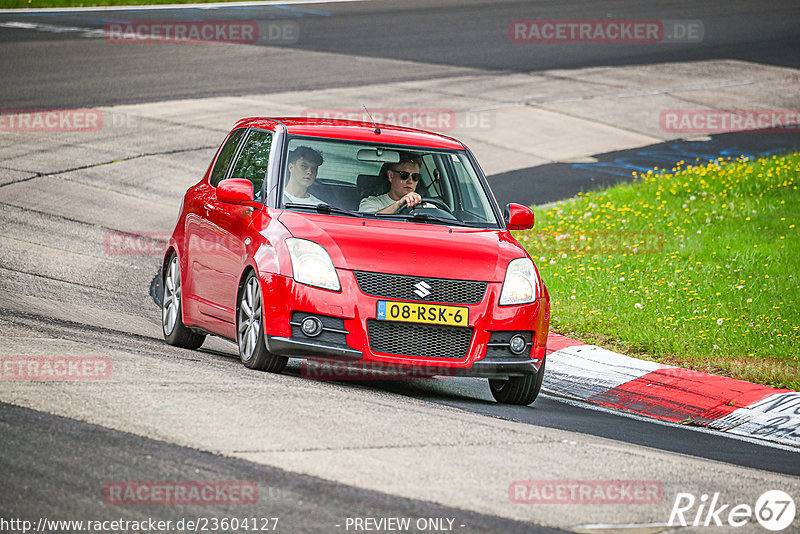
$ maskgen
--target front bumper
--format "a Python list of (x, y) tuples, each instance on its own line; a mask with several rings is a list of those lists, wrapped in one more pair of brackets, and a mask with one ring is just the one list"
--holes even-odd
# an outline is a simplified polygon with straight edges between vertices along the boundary
[[(537, 373), (545, 358), (549, 304), (544, 297), (533, 303), (517, 306), (497, 306), (502, 283), (489, 283), (480, 303), (462, 305), (469, 308), (469, 327), (471, 334), (466, 350), (450, 357), (426, 355), (382, 352), (373, 350), (368, 329), (376, 324), (377, 302), (386, 298), (363, 294), (351, 271), (337, 270), (342, 287), (341, 292), (332, 292), (295, 283), (290, 277), (276, 276), (263, 280), (265, 294), (269, 294), (273, 309), (265, 309), (265, 340), (269, 351), (282, 356), (356, 362), (376, 368), (404, 369), (424, 376), (467, 376), (501, 378)], [(525, 334), (529, 342), (524, 352), (520, 356), (498, 347), (498, 342), (517, 332)], [(329, 328), (321, 335), (314, 337), (304, 336), (297, 323), (305, 316), (319, 317)], [(414, 323), (403, 323), (403, 327), (414, 327)]]
[(323, 342), (316, 342), (312, 340), (303, 340), (274, 336), (266, 336), (265, 341), (267, 349), (270, 353), (282, 356), (293, 357), (300, 357), (329, 358), (337, 360), (360, 360), (364, 357), (361, 352), (346, 346), (327, 344)]

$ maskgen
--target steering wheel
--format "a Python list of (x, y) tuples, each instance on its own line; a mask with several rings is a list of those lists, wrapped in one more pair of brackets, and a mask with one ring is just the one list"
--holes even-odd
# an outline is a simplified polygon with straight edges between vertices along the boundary
[(436, 207), (452, 215), (452, 212), (448, 206), (441, 200), (428, 197), (423, 197), (421, 202), (410, 208), (406, 203), (395, 212), (398, 214), (404, 214), (409, 212), (414, 209), (423, 208), (423, 204), (427, 203), (432, 204)]

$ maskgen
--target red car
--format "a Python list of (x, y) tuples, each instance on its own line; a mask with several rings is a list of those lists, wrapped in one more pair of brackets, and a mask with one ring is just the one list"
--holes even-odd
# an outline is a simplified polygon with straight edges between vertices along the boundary
[(297, 118), (246, 118), (236, 123), (201, 180), (187, 191), (163, 261), (162, 325), (168, 344), (197, 349), (209, 333), (237, 342), (241, 361), (249, 368), (280, 373), (290, 357), (342, 360), (380, 367), (424, 369), (428, 375), (463, 375), (489, 378), (490, 390), (497, 401), (524, 405), (534, 402), (542, 383), (549, 318), (549, 295), (530, 256), (508, 231), (532, 228), (534, 216), (528, 207), (512, 203), (500, 210), (472, 153), (461, 142), (445, 136), (408, 128), (364, 122)]

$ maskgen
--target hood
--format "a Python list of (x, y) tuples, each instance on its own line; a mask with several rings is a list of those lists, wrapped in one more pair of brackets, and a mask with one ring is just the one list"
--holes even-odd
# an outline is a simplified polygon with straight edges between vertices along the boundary
[(512, 259), (526, 256), (526, 252), (510, 235), (506, 230), (451, 227), (439, 224), (410, 222), (401, 220), (359, 218), (285, 211), (278, 218), (294, 237), (307, 239), (318, 243), (327, 250), (336, 268), (426, 277), (436, 277), (467, 280), (503, 281), (508, 263)]

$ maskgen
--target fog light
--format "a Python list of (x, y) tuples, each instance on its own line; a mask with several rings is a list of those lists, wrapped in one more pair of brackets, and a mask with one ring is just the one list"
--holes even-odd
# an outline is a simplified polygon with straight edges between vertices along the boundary
[(308, 317), (304, 318), (301, 324), (301, 329), (304, 334), (309, 337), (315, 337), (319, 335), (322, 331), (323, 327), (321, 320), (316, 317)]
[(525, 338), (521, 335), (517, 334), (512, 337), (509, 343), (509, 347), (512, 353), (519, 355), (523, 353), (527, 345)]

